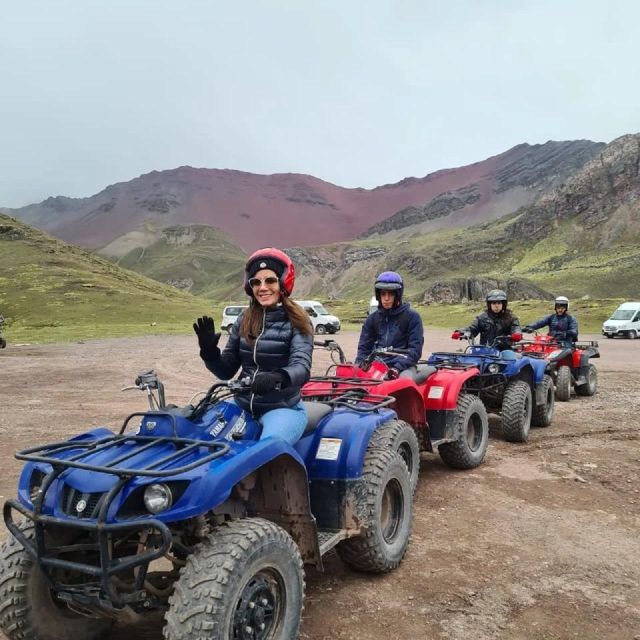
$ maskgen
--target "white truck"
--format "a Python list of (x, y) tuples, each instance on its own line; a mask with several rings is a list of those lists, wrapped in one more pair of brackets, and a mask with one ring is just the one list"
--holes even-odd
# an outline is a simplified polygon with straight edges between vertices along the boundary
[(618, 307), (609, 319), (605, 320), (602, 327), (602, 334), (608, 338), (612, 338), (618, 336), (626, 337), (630, 339), (634, 339), (640, 336), (640, 302), (625, 302)]
[(232, 305), (226, 306), (223, 310), (222, 316), (221, 329), (225, 332), (230, 333), (232, 325), (234, 324), (240, 314), (244, 309), (248, 308), (248, 305)]
[(320, 334), (336, 334), (340, 329), (340, 320), (335, 316), (330, 314), (320, 302), (313, 300), (296, 300), (295, 302), (304, 308), (308, 314), (312, 322), (315, 333)]
[[(319, 301), (311, 300), (296, 300), (297, 304), (303, 307), (310, 317), (315, 333), (320, 334), (336, 334), (340, 329), (340, 321), (336, 316), (329, 314), (325, 308)], [(232, 305), (224, 307), (222, 315), (221, 329), (229, 333), (233, 325), (242, 311), (248, 307), (248, 305)]]

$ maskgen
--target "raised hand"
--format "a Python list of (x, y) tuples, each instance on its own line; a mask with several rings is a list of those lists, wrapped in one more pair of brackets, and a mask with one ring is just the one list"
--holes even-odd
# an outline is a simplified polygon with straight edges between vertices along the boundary
[(217, 345), (222, 334), (215, 332), (215, 327), (214, 320), (208, 316), (202, 316), (196, 320), (193, 326), (194, 331), (197, 335), (200, 348), (200, 355), (202, 359), (206, 361), (215, 359), (220, 355), (220, 351)]

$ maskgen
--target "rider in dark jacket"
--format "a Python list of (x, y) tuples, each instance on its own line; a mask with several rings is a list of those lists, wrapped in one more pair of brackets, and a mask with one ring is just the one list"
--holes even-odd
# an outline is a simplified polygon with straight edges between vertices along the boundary
[(403, 303), (402, 298), (404, 287), (402, 277), (394, 272), (383, 272), (377, 277), (374, 287), (375, 296), (378, 301), (378, 309), (367, 317), (361, 331), (357, 350), (356, 363), (361, 363), (376, 348), (386, 347), (407, 350), (406, 356), (382, 356), (390, 369), (390, 378), (399, 375), (413, 376), (416, 364), (421, 357), (424, 340), (422, 320), (417, 312), (411, 309), (409, 303)]
[(497, 338), (504, 336), (509, 336), (520, 331), (519, 319), (508, 309), (508, 299), (506, 293), (499, 289), (494, 289), (488, 293), (486, 297), (487, 311), (477, 316), (471, 324), (463, 330), (473, 337), (480, 335), (480, 344), (485, 345), (493, 345)]
[(545, 326), (549, 326), (548, 334), (564, 345), (571, 346), (578, 338), (578, 324), (576, 318), (568, 313), (569, 301), (567, 297), (563, 296), (558, 296), (554, 302), (554, 313), (543, 317), (524, 327), (523, 330), (527, 332), (531, 332)]
[(221, 379), (230, 379), (241, 369), (240, 378), (248, 377), (252, 380), (251, 393), (237, 395), (235, 400), (240, 407), (254, 415), (263, 426), (261, 438), (272, 436), (281, 437), (293, 444), (303, 433), (307, 420), (306, 412), (301, 401), (301, 386), (309, 380), (313, 347), (313, 330), (308, 316), (304, 309), (289, 299), (295, 279), (294, 265), (286, 254), (274, 248), (258, 250), (249, 257), (245, 269), (245, 290), (250, 297), (250, 307), (241, 313), (232, 328), (226, 345), (222, 353), (217, 345), (221, 335), (215, 332), (213, 319), (207, 316), (198, 319), (194, 326), (200, 345), (200, 355), (208, 369)]

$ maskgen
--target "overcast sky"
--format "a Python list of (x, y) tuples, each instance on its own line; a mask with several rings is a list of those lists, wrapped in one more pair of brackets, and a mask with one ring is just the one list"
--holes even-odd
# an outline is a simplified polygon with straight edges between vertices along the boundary
[(622, 134), (640, 132), (640, 53), (638, 45), (640, 3), (635, 0), (316, 0), (254, 0), (227, 2), (211, 0), (6, 0), (0, 13), (0, 206), (18, 207), (53, 195), (90, 196), (112, 183), (129, 180), (145, 172), (184, 166), (237, 169), (257, 173), (304, 172), (345, 187), (371, 187), (478, 161), (518, 144), (583, 138), (608, 142)]

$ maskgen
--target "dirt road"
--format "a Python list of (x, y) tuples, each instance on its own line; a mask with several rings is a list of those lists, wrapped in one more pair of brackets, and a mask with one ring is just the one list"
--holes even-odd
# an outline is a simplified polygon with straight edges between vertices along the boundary
[[(640, 341), (600, 340), (602, 358), (597, 361), (600, 389), (593, 398), (574, 398), (568, 403), (558, 403), (553, 426), (532, 430), (528, 444), (518, 445), (503, 442), (495, 418), (486, 463), (472, 472), (455, 472), (445, 467), (436, 455), (424, 454), (416, 497), (413, 533), (405, 561), (397, 571), (380, 578), (349, 571), (334, 554), (330, 555), (325, 574), (308, 573), (306, 606), (300, 638), (308, 640), (359, 639), (543, 640), (577, 638), (588, 640), (640, 640), (640, 419)], [(59, 439), (97, 425), (118, 426), (127, 414), (145, 408), (145, 398), (138, 392), (120, 392), (143, 368), (155, 367), (166, 384), (168, 400), (182, 405), (212, 381), (199, 360), (193, 337), (153, 337), (42, 346), (12, 346), (0, 353), (0, 454), (4, 470), (0, 484), (0, 497), (13, 496), (20, 465), (12, 456), (15, 449)], [(111, 638), (161, 638), (161, 619), (140, 628), (118, 627)], [(426, 330), (427, 350), (452, 349), (447, 331)], [(350, 356), (354, 354), (357, 334), (346, 332), (337, 338)], [(326, 360), (322, 353), (314, 362), (318, 373)]]

